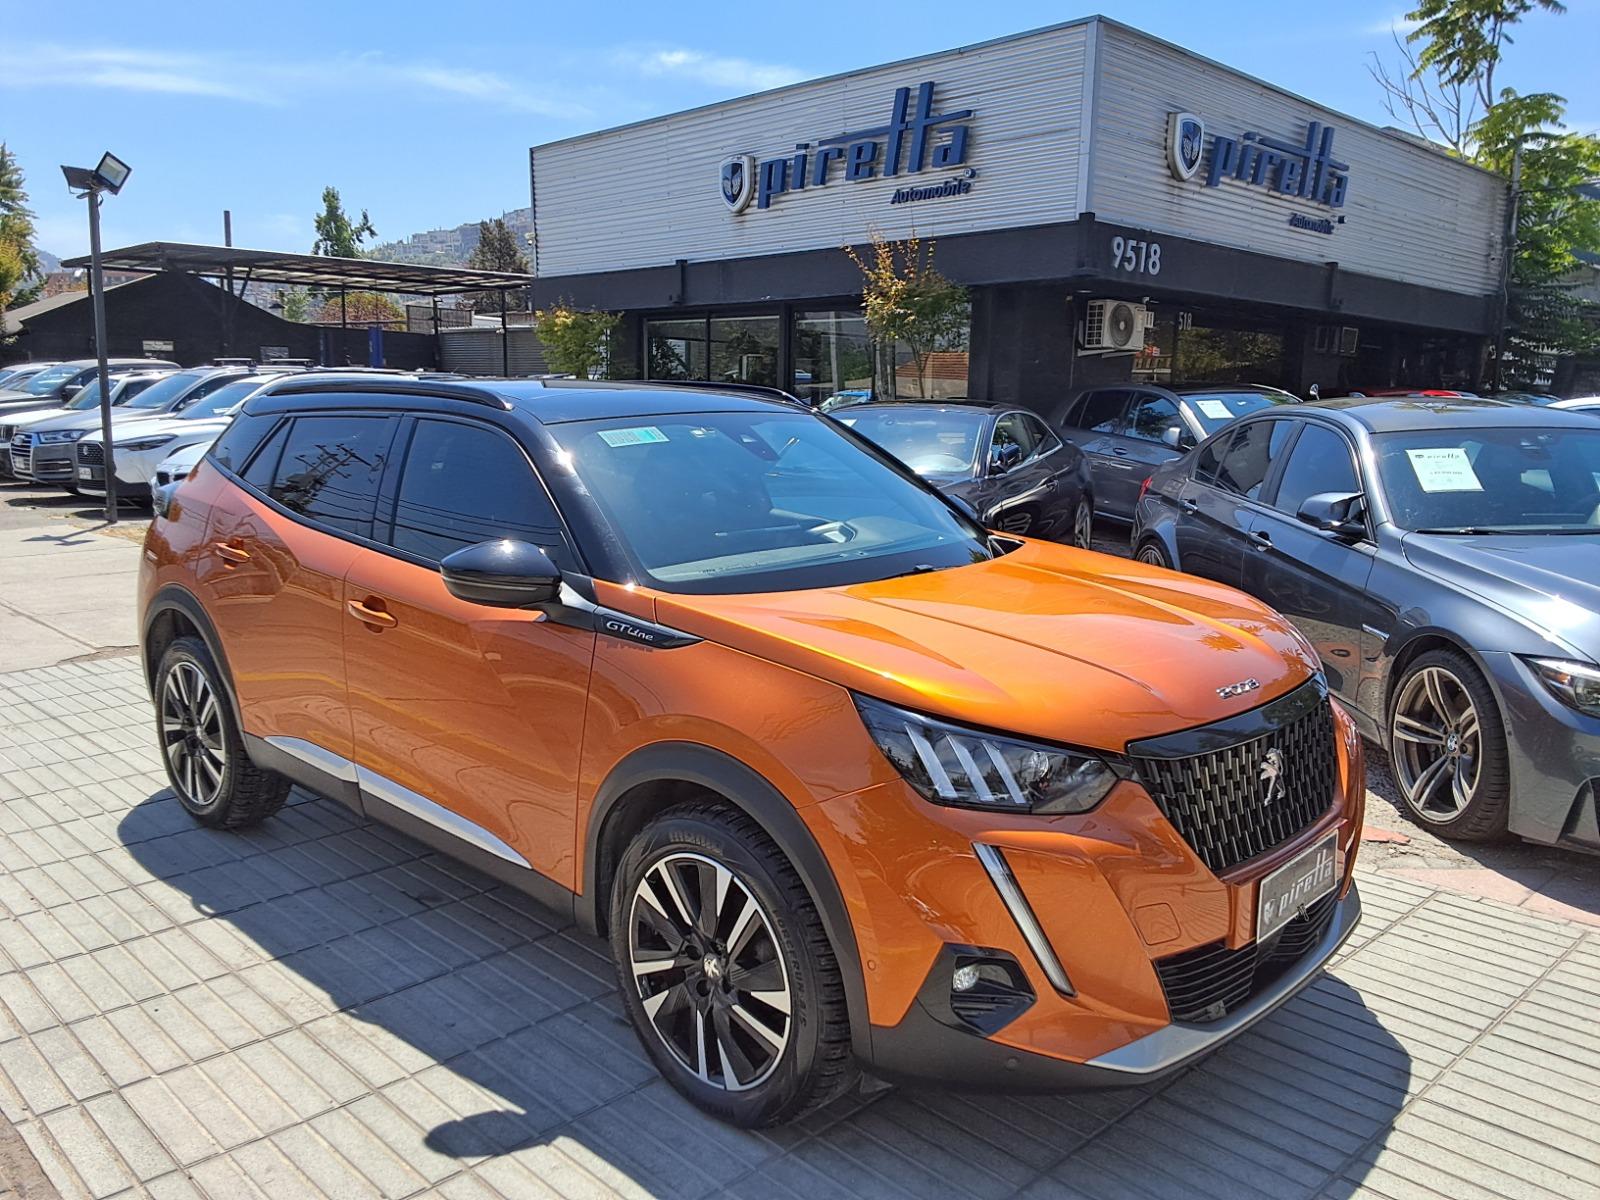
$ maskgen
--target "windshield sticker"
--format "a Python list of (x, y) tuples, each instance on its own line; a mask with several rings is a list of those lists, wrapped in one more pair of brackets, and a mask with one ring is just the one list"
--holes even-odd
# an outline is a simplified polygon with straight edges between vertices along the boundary
[(1422, 490), (1428, 493), (1451, 492), (1482, 492), (1483, 487), (1464, 448), (1458, 447), (1410, 449), (1406, 452)]
[(1223, 401), (1207, 399), (1197, 401), (1197, 405), (1203, 415), (1214, 420), (1231, 420), (1233, 415)]
[(652, 426), (605, 430), (598, 432), (601, 438), (610, 448), (668, 442), (668, 438), (660, 429)]

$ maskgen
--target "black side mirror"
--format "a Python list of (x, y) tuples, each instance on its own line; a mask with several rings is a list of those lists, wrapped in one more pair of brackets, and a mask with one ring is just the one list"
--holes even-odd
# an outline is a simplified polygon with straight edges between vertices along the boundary
[(452, 595), (469, 602), (504, 608), (525, 608), (553, 601), (558, 596), (560, 572), (544, 550), (527, 542), (511, 539), (496, 539), (458, 550), (446, 556), (440, 563), (444, 585)]
[(1312, 495), (1303, 500), (1297, 514), (1301, 521), (1341, 538), (1357, 539), (1367, 536), (1367, 526), (1360, 513), (1364, 494), (1359, 493), (1321, 493)]

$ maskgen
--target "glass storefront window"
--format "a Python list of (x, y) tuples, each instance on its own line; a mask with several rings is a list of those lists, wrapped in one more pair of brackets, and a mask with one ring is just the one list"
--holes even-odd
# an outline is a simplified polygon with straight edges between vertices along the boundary
[(709, 378), (707, 373), (709, 362), (706, 320), (700, 319), (685, 319), (654, 320), (646, 322), (647, 377), (653, 379), (703, 380)]
[(860, 310), (797, 311), (793, 318), (794, 394), (815, 406), (843, 393), (856, 392), (870, 394), (872, 383), (871, 345)]
[(963, 399), (968, 397), (969, 354), (971, 321), (969, 308), (956, 333), (936, 339), (932, 345), (923, 347), (923, 358), (919, 365), (911, 346), (903, 342), (895, 344), (891, 352), (885, 347), (882, 354), (888, 361), (879, 364), (882, 375), (893, 380), (892, 392), (896, 397), (924, 399)]
[(1133, 358), (1132, 377), (1134, 381), (1168, 385), (1201, 382), (1252, 383), (1282, 386), (1285, 381), (1285, 337), (1282, 327), (1270, 324), (1253, 328), (1232, 327), (1198, 312), (1162, 307), (1156, 309), (1155, 326), (1146, 333), (1145, 349)]
[(705, 377), (715, 381), (753, 384), (772, 387), (778, 386), (777, 363), (780, 340), (780, 320), (776, 315), (747, 317), (714, 318), (709, 321), (710, 355), (710, 373)]

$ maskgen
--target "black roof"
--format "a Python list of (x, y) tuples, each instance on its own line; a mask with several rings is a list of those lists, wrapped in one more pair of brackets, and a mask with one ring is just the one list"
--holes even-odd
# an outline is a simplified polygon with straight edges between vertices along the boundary
[(865, 401), (839, 406), (829, 413), (836, 416), (848, 412), (881, 411), (893, 409), (930, 410), (941, 409), (970, 410), (975, 412), (988, 413), (1003, 408), (1019, 407), (1004, 405), (994, 401), (974, 399), (951, 400), (902, 398), (891, 401)]
[(1190, 382), (1177, 384), (1139, 385), (1140, 386), (1159, 386), (1179, 396), (1199, 394), (1234, 392), (1247, 392), (1281, 394), (1291, 394), (1284, 389), (1269, 385), (1254, 383), (1220, 382)]
[(1280, 416), (1323, 411), (1338, 415), (1369, 432), (1378, 433), (1437, 429), (1446, 426), (1454, 428), (1594, 428), (1593, 418), (1580, 412), (1473, 398), (1383, 398), (1347, 397), (1303, 404), (1286, 414), (1281, 410), (1274, 415)]

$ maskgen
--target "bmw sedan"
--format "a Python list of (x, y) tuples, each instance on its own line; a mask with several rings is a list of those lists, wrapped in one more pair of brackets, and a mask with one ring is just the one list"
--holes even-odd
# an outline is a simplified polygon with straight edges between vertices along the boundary
[(1318, 650), (1329, 684), (1367, 737), (1388, 746), (1405, 804), (1415, 818), (1442, 836), (1487, 841), (1508, 832), (1532, 841), (1600, 848), (1600, 428), (1585, 414), (1477, 400), (1350, 399), (1260, 413), (1208, 440), (1187, 457), (1157, 472), (1140, 501), (1132, 542), (1136, 558), (1241, 587), (1293, 620)]
[(1033, 412), (968, 402), (881, 402), (840, 410), (834, 418), (881, 448), (950, 497), (967, 505), (987, 528), (1057, 540), (1088, 549), (1092, 538), (1094, 505), (1087, 464), (1081, 451), (1060, 439)]

